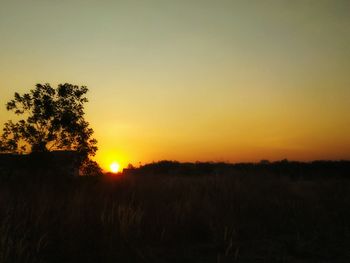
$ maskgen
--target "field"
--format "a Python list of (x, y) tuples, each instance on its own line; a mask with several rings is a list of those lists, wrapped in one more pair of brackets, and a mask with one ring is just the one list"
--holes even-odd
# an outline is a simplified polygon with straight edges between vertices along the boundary
[(78, 178), (53, 182), (36, 178), (32, 180), (1, 179), (0, 189), (0, 262), (184, 262), (350, 262), (350, 180), (342, 178), (297, 179), (287, 176), (239, 172), (237, 174), (182, 176), (184, 175), (123, 175), (112, 177), (92, 178)]

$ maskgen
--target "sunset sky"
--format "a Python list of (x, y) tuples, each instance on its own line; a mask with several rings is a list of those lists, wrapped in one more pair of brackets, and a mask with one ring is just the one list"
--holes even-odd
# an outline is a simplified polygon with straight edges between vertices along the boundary
[(300, 160), (325, 159), (350, 159), (350, 1), (322, 0), (231, 1), (185, 0), (134, 1), (44, 0), (28, 1), (0, 0), (0, 126), (14, 115), (5, 111), (5, 103), (13, 97), (14, 92), (27, 92), (37, 83), (69, 83), (89, 86), (89, 102), (86, 106), (87, 118), (95, 132), (99, 148), (96, 160), (106, 169), (114, 160), (124, 167), (129, 163), (136, 165), (163, 159), (185, 161), (228, 161), (232, 162), (287, 159)]

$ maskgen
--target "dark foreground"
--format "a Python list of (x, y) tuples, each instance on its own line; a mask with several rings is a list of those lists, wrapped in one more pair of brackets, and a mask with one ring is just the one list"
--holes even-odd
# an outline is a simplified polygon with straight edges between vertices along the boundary
[(57, 182), (43, 182), (38, 179), (21, 181), (13, 179), (1, 180), (0, 185), (0, 262), (188, 262), (350, 262), (350, 180), (345, 178), (331, 178), (307, 179), (273, 175), (243, 174), (202, 176), (153, 175), (145, 176), (128, 175), (113, 178), (80, 178)]

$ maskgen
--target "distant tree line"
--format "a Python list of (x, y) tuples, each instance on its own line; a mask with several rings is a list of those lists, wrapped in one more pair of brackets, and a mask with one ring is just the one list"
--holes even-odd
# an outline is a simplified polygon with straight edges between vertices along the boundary
[(271, 162), (264, 160), (258, 163), (236, 163), (214, 162), (198, 162), (192, 163), (188, 162), (184, 163), (165, 160), (143, 165), (137, 168), (131, 166), (127, 169), (125, 169), (125, 173), (140, 175), (173, 175), (186, 176), (191, 175), (195, 176), (208, 175), (221, 175), (250, 174), (255, 175), (259, 174), (264, 175), (272, 175), (290, 176), (296, 178), (311, 178), (323, 176), (329, 176), (333, 178), (338, 177), (350, 179), (350, 161), (322, 161), (304, 162), (290, 161), (286, 160)]

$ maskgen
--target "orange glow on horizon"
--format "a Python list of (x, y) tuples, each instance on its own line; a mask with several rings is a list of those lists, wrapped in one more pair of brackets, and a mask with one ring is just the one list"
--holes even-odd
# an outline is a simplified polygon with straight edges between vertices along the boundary
[[(108, 150), (104, 148), (99, 149), (97, 155), (93, 158), (100, 166), (103, 170), (105, 172), (113, 172), (111, 168), (112, 164), (116, 163), (120, 166), (118, 172), (122, 172), (124, 168), (126, 168), (128, 165), (130, 161), (128, 160), (133, 160), (134, 158), (123, 151), (119, 150), (118, 147), (109, 143), (113, 148)], [(103, 144), (106, 143), (102, 138), (97, 137), (99, 140), (100, 138), (99, 143)]]
[[(161, 160), (176, 160), (182, 162), (210, 161), (217, 162), (258, 162), (263, 159), (273, 161), (285, 159), (302, 161), (350, 159), (350, 44), (350, 17), (346, 12), (350, 7), (350, 1), (330, 1), (310, 0), (307, 4), (290, 1), (221, 1), (201, 1), (200, 5), (193, 1), (155, 1), (150, 4), (135, 5), (132, 1), (79, 1), (57, 1), (53, 4), (32, 5), (29, 1), (3, 1), (1, 7), (1, 34), (0, 93), (0, 136), (5, 123), (9, 120), (18, 121), (21, 117), (6, 109), (5, 104), (13, 99), (14, 93), (27, 93), (37, 83), (49, 83), (54, 87), (61, 83), (87, 86), (89, 101), (84, 109), (86, 120), (94, 131), (93, 138), (97, 139), (98, 152), (93, 158), (106, 173), (111, 172), (111, 163), (118, 163), (120, 172), (130, 164), (136, 167)], [(57, 16), (42, 23), (42, 14), (52, 14)], [(45, 41), (38, 42), (45, 35)]]

